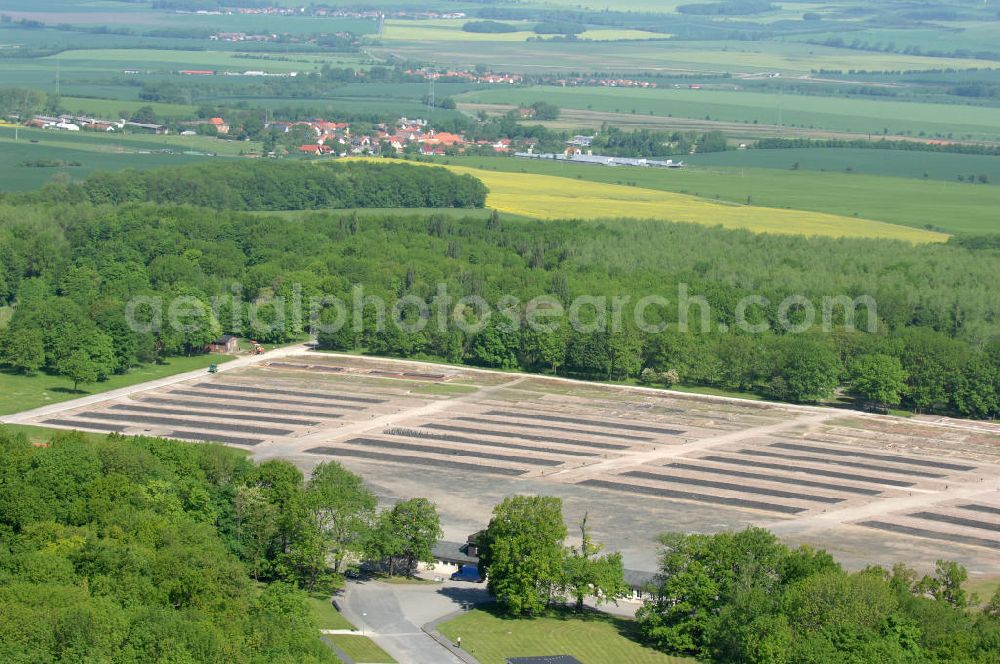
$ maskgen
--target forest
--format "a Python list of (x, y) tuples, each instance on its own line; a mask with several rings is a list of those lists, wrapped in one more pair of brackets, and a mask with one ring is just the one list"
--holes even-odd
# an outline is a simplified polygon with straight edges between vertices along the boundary
[(217, 445), (192, 444), (155, 438), (111, 436), (89, 439), (78, 433), (59, 433), (42, 446), (0, 429), (0, 618), (0, 660), (11, 663), (99, 661), (142, 664), (155, 661), (186, 663), (340, 662), (318, 639), (318, 628), (307, 605), (308, 593), (327, 596), (343, 583), (343, 572), (365, 559), (391, 566), (398, 573), (410, 574), (418, 561), (428, 560), (441, 531), (435, 507), (422, 497), (404, 501), (377, 513), (375, 497), (357, 477), (334, 462), (319, 465), (307, 482), (294, 464), (276, 459), (255, 465), (239, 451)]
[[(795, 402), (827, 402), (833, 398), (858, 407), (993, 418), (1000, 408), (1000, 296), (991, 284), (1000, 267), (1000, 250), (984, 239), (918, 247), (896, 241), (778, 236), (652, 221), (579, 222), (420, 213), (309, 212), (292, 217), (150, 203), (92, 204), (86, 183), (28, 195), (48, 202), (10, 202), (0, 207), (0, 306), (13, 304), (13, 314), (0, 339), (0, 360), (10, 372), (63, 374), (75, 387), (175, 355), (197, 354), (221, 333), (234, 333), (272, 343), (296, 341), (342, 312), (350, 323), (320, 332), (322, 348), (560, 374), (587, 379), (641, 382), (653, 386), (701, 386)], [(618, 326), (595, 306), (580, 310), (592, 319), (583, 330), (562, 314), (545, 326), (526, 326), (526, 306), (539, 295), (569, 311), (578, 297), (661, 298), (636, 321), (630, 308)], [(420, 309), (437, 310), (442, 289), (452, 300), (477, 295), (501, 310), (489, 318), (466, 306), (434, 325)], [(220, 196), (264, 208), (285, 205), (310, 187), (279, 191), (277, 200), (260, 200), (269, 190), (247, 176), (253, 191), (219, 187)], [(94, 177), (116, 186), (89, 191), (125, 191), (96, 200), (160, 198), (143, 187), (154, 175), (137, 177), (134, 190), (127, 175)], [(372, 173), (398, 173), (464, 184), (478, 202), (483, 187), (439, 170), (380, 164)], [(207, 167), (174, 170), (187, 178), (164, 177), (182, 202), (201, 200), (196, 181)], [(325, 306), (294, 316), (281, 314), (295, 298), (310, 302), (333, 298), (344, 306)], [(184, 312), (183, 325), (145, 325), (169, 319), (175, 301), (199, 305)], [(221, 180), (256, 173), (256, 163), (217, 171)], [(138, 325), (125, 314), (136, 299), (146, 300)], [(327, 167), (289, 163), (289, 172), (326, 173)], [(367, 164), (330, 167), (333, 178), (360, 171)], [(853, 308), (858, 298), (869, 298), (878, 306)], [(825, 307), (826, 298), (846, 298), (846, 305)], [(51, 192), (77, 192), (67, 202)]]

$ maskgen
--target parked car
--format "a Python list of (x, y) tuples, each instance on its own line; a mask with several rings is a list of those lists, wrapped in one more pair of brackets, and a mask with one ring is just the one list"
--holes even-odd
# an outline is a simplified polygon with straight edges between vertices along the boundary
[(482, 583), (484, 580), (481, 576), (477, 565), (467, 564), (461, 566), (458, 571), (452, 574), (450, 578), (454, 581), (462, 581), (478, 583)]

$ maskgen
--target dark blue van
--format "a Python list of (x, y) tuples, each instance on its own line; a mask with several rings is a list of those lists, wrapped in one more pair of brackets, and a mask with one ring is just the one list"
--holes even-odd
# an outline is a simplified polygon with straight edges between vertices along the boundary
[(458, 571), (451, 575), (450, 579), (454, 581), (463, 581), (477, 583), (482, 583), (483, 579), (481, 576), (477, 565), (469, 564), (465, 564), (460, 567)]

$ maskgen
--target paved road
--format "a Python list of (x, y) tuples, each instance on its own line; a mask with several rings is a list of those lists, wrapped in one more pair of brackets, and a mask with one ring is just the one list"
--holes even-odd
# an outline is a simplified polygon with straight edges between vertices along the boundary
[(420, 629), (422, 625), (459, 610), (489, 601), (485, 587), (480, 585), (447, 581), (440, 584), (392, 584), (370, 581), (350, 581), (338, 603), (344, 616), (402, 664), (463, 664), (460, 660)]

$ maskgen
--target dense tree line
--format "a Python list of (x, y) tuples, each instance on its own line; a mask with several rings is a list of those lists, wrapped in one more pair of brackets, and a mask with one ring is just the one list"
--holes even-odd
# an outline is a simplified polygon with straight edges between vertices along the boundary
[(643, 129), (624, 131), (610, 126), (607, 130), (596, 135), (593, 140), (591, 146), (595, 153), (614, 156), (656, 157), (674, 155), (687, 155), (695, 148), (699, 153), (721, 152), (728, 149), (727, 137), (720, 131), (712, 131), (701, 134), (692, 131), (684, 132), (668, 132)]
[(790, 549), (765, 530), (751, 528), (742, 532), (713, 535), (666, 534), (661, 537), (662, 553), (658, 580), (652, 590), (657, 597), (640, 608), (637, 616), (643, 635), (658, 647), (673, 654), (694, 655), (709, 661), (724, 663), (794, 664), (857, 663), (983, 664), (995, 661), (1000, 650), (1000, 590), (981, 612), (962, 587), (967, 578), (966, 570), (953, 562), (939, 561), (934, 575), (921, 576), (901, 563), (888, 570), (875, 566), (856, 573), (845, 572), (828, 553), (804, 547)]
[[(230, 332), (281, 343), (300, 337), (310, 326), (308, 315), (278, 317), (281, 303), (331, 295), (345, 302), (346, 325), (319, 337), (323, 347), (613, 380), (640, 380), (652, 385), (703, 385), (796, 401), (823, 400), (842, 388), (876, 408), (900, 405), (917, 411), (995, 418), (1000, 398), (999, 294), (990, 285), (1000, 265), (1000, 252), (989, 242), (917, 246), (888, 241), (773, 236), (662, 222), (540, 222), (523, 220), (315, 214), (301, 220), (137, 203), (115, 207), (70, 204), (0, 206), (0, 304), (17, 304), (0, 342), (1, 361), (13, 371), (60, 373), (73, 382), (88, 383), (170, 355), (197, 353), (221, 333)], [(663, 302), (644, 311), (643, 322), (663, 328), (642, 332), (626, 314), (620, 328), (573, 329), (561, 316), (550, 329), (532, 329), (523, 323), (526, 302), (546, 294), (567, 309), (578, 296), (663, 296)], [(379, 327), (377, 306), (354, 306), (355, 284), (387, 303), (382, 315), (391, 321), (396, 298), (418, 299), (434, 312), (440, 283), (454, 300), (477, 294), (495, 305), (507, 294), (520, 300), (512, 317), (500, 312), (477, 329), (457, 325), (454, 318), (407, 331), (392, 323)], [(824, 296), (871, 296), (878, 310), (856, 309), (855, 330), (847, 329), (847, 307), (830, 307), (829, 331), (785, 332), (780, 324), (782, 301), (793, 294), (814, 303), (819, 328)], [(137, 297), (162, 297), (162, 311), (139, 311), (166, 320), (170, 304), (183, 296), (203, 306), (183, 314), (183, 328), (133, 329), (126, 320), (126, 304)], [(735, 311), (741, 297), (766, 297), (745, 310), (747, 322), (767, 329), (755, 333), (738, 329)], [(679, 330), (681, 285), (687, 289), (689, 330)], [(414, 305), (399, 310), (405, 320), (418, 314)]]
[(743, 16), (771, 12), (780, 8), (767, 0), (724, 0), (719, 2), (688, 4), (677, 5), (676, 9), (677, 13), (706, 16)]
[(91, 203), (116, 205), (136, 201), (192, 205), (216, 209), (241, 210), (287, 210), (333, 208), (415, 208), (482, 207), (485, 203), (486, 187), (472, 176), (457, 175), (443, 168), (418, 168), (405, 164), (354, 162), (315, 165), (299, 162), (242, 162), (202, 163), (150, 171), (101, 172), (90, 176), (80, 183), (51, 185), (38, 192), (20, 196), (30, 200)]
[(917, 141), (881, 139), (876, 140), (856, 139), (819, 139), (797, 138), (764, 138), (757, 141), (755, 146), (760, 149), (826, 148), (854, 148), (932, 152), (1000, 156), (1000, 147), (981, 144), (949, 143), (937, 143)]

